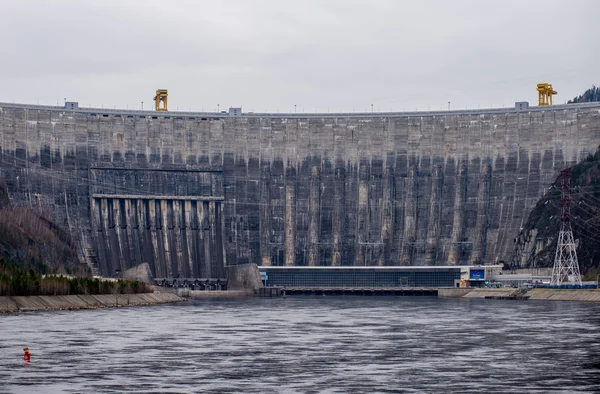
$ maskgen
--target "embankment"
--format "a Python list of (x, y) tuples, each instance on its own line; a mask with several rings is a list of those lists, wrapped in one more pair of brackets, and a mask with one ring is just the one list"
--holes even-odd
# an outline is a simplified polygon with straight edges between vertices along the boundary
[[(570, 301), (577, 301), (600, 302), (600, 290), (574, 289), (544, 289), (539, 288), (528, 290), (524, 295), (529, 300), (547, 300)], [(513, 288), (501, 289), (487, 289), (439, 289), (438, 294), (439, 297), (472, 298), (501, 297), (511, 296), (517, 290)]]
[(583, 301), (600, 302), (600, 290), (587, 290), (583, 289), (579, 290), (565, 289), (530, 289), (527, 294), (530, 300), (551, 300), (574, 301)]
[(231, 298), (250, 297), (255, 295), (254, 291), (250, 290), (232, 290), (210, 291), (201, 291), (195, 290), (189, 292), (189, 297), (193, 299), (214, 299)]
[(150, 305), (183, 301), (183, 299), (172, 293), (164, 292), (166, 293), (151, 293), (123, 294), (113, 295), (109, 294), (101, 295), (76, 295), (54, 296), (14, 296), (10, 297), (6, 296), (0, 297), (0, 312), (34, 311), (43, 310), (62, 310), (87, 309), (113, 307)]

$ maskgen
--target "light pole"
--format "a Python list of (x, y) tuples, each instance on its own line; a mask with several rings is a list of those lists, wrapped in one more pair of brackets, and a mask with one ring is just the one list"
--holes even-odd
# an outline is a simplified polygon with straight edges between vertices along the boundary
[(141, 109), (143, 112), (143, 101), (141, 101)]

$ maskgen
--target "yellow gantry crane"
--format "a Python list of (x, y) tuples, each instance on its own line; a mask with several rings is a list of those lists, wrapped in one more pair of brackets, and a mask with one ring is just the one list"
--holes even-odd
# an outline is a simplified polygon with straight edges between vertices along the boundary
[(557, 91), (553, 90), (552, 84), (546, 83), (537, 83), (538, 99), (538, 106), (547, 106), (553, 104), (552, 100), (552, 96), (557, 94)]
[[(155, 110), (158, 111), (168, 111), (168, 93), (167, 89), (157, 89), (156, 92), (156, 96), (154, 97), (155, 105)], [(161, 103), (162, 101), (162, 105), (161, 107)]]

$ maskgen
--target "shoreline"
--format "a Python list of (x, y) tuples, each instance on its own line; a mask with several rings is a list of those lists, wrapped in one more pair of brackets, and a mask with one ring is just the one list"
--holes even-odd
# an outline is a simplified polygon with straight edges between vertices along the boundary
[(154, 305), (166, 303), (181, 302), (185, 299), (169, 292), (160, 293), (147, 293), (125, 294), (111, 295), (113, 294), (89, 295), (67, 295), (45, 296), (0, 296), (0, 313), (9, 313), (25, 311), (58, 310), (67, 310), (90, 309), (117, 307), (137, 306)]
[[(600, 289), (560, 289), (538, 288), (533, 288), (523, 292), (521, 300), (559, 301), (599, 302), (600, 302)], [(515, 292), (520, 289), (510, 288), (493, 289), (491, 288), (477, 288), (471, 289), (458, 288), (454, 289), (438, 289), (438, 297), (451, 298), (482, 298), (503, 297), (513, 297)]]
[(233, 299), (238, 298), (257, 297), (253, 290), (249, 290), (229, 290), (213, 291), (209, 291), (193, 290), (189, 291), (189, 299)]
[[(252, 291), (236, 290), (238, 291), (216, 291), (212, 292), (200, 291), (191, 291), (188, 297), (182, 297), (171, 292), (125, 294), (79, 295), (33, 296), (0, 296), (0, 314), (27, 311), (45, 311), (91, 309), (136, 306), (144, 306), (187, 301), (185, 299), (233, 299), (238, 298), (257, 297)], [(571, 301), (600, 303), (600, 290), (592, 289), (549, 289), (536, 288), (528, 290), (520, 300), (555, 301)], [(437, 298), (450, 298), (509, 299), (516, 289), (499, 289), (481, 288), (467, 289), (439, 288)]]

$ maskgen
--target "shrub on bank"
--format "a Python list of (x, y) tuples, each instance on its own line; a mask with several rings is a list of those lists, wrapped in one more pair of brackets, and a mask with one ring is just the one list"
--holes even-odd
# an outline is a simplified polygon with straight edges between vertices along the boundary
[(48, 295), (109, 294), (127, 294), (153, 292), (144, 282), (125, 280), (112, 281), (106, 280), (101, 280), (97, 278), (85, 278), (58, 276), (54, 275), (50, 276), (46, 276), (31, 269), (26, 269), (17, 263), (0, 259), (0, 296), (25, 296)]

